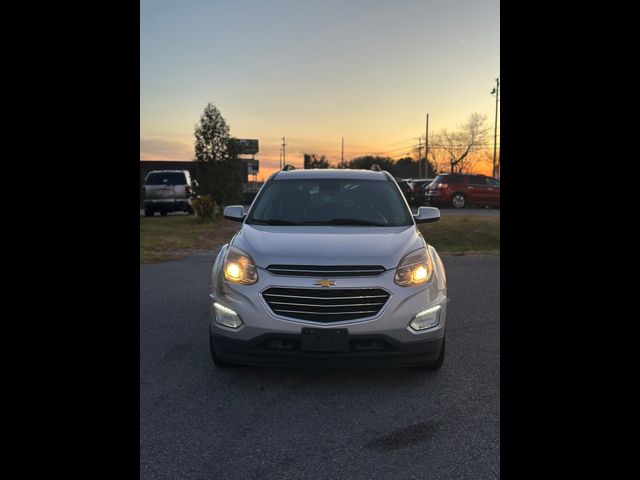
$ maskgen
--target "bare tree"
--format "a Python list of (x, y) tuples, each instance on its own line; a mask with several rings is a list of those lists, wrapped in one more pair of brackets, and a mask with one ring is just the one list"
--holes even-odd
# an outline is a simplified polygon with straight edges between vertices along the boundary
[(444, 144), (441, 133), (433, 133), (430, 138), (431, 142), (429, 146), (428, 153), (429, 162), (434, 168), (435, 173), (447, 172), (450, 168), (450, 156), (447, 151), (436, 145)]
[(493, 155), (493, 150), (485, 148), (480, 150), (472, 156), (468, 157), (465, 163), (465, 173), (476, 174), (485, 174), (490, 176), (492, 175)]
[(483, 149), (487, 139), (488, 128), (486, 124), (486, 116), (475, 113), (472, 113), (464, 124), (460, 125), (456, 131), (449, 131), (444, 129), (437, 135), (436, 140), (432, 144), (432, 148), (441, 152), (441, 159), (443, 152), (448, 158), (450, 166), (454, 171), (461, 173), (465, 170), (465, 162), (473, 157), (475, 153)]

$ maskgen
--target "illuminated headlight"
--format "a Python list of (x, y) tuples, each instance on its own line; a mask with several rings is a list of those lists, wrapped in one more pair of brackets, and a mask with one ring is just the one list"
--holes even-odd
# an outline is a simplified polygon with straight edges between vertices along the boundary
[(228, 281), (232, 283), (248, 285), (256, 283), (258, 279), (258, 273), (253, 261), (247, 253), (235, 247), (229, 247), (226, 256), (223, 269), (224, 273), (224, 278)]
[(407, 286), (423, 284), (429, 281), (433, 273), (433, 263), (430, 256), (426, 248), (422, 248), (406, 255), (400, 262), (396, 270), (396, 274), (394, 279), (395, 283), (401, 286)]
[(214, 303), (215, 315), (215, 319), (216, 323), (223, 325), (230, 328), (239, 328), (243, 323), (242, 321), (235, 311), (218, 303)]
[(418, 313), (411, 322), (410, 325), (411, 328), (418, 331), (427, 329), (435, 327), (439, 324), (439, 316), (441, 308), (441, 305), (437, 305), (425, 310)]

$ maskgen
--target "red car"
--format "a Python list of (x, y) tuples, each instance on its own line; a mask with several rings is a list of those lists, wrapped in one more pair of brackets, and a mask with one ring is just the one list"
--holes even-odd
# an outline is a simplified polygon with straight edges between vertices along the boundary
[(483, 175), (457, 174), (439, 174), (435, 179), (427, 188), (425, 197), (429, 205), (440, 206), (452, 206), (455, 208), (464, 208), (472, 205), (481, 206), (500, 207), (500, 183), (497, 179)]

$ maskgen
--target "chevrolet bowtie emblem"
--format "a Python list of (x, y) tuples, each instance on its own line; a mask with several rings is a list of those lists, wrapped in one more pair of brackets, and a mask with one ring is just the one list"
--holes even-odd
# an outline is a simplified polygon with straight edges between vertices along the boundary
[(314, 285), (317, 285), (323, 287), (328, 287), (336, 285), (336, 282), (332, 280), (326, 279), (322, 279), (315, 282)]

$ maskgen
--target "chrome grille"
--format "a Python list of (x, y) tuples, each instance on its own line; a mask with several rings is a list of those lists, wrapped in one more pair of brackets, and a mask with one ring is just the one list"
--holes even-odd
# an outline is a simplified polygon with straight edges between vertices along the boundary
[(345, 289), (323, 288), (312, 289), (308, 288), (292, 288), (272, 287), (262, 292), (262, 296), (275, 314), (286, 317), (327, 323), (371, 317), (377, 315), (390, 297), (390, 293), (383, 289), (375, 288), (355, 288)]
[(344, 277), (377, 276), (385, 272), (385, 268), (381, 266), (358, 265), (332, 266), (304, 265), (269, 265), (266, 270), (275, 275), (313, 277)]

